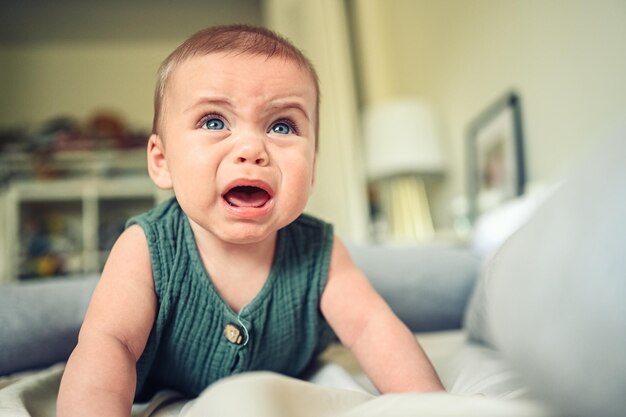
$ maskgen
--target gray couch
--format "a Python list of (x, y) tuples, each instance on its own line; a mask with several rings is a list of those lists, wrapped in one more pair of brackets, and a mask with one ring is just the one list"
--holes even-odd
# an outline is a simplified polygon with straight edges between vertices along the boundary
[[(604, 143), (531, 213), (522, 226), (503, 243), (477, 257), (472, 249), (439, 246), (417, 247), (379, 247), (349, 246), (354, 258), (400, 317), (419, 335), (425, 332), (448, 334), (451, 329), (462, 336), (451, 339), (457, 345), (452, 349), (445, 347), (446, 337), (429, 352), (437, 356), (435, 363), (449, 391), (461, 395), (480, 394), (512, 400), (528, 399), (552, 410), (550, 415), (615, 417), (626, 415), (626, 259), (624, 253), (626, 230), (626, 135), (618, 133), (617, 137)], [(95, 283), (95, 278), (79, 280), (16, 284), (0, 287), (0, 375), (45, 366), (66, 358), (73, 346), (87, 301)]]
[[(366, 272), (379, 292), (392, 306), (397, 314), (415, 332), (457, 329), (461, 327), (466, 304), (473, 287), (478, 266), (478, 259), (468, 249), (442, 246), (415, 246), (397, 247), (350, 245), (351, 252), (355, 260)], [(0, 286), (0, 376), (43, 367), (66, 360), (76, 343), (79, 328), (92, 292), (97, 282), (97, 275), (78, 278), (60, 278), (41, 281), (27, 281)]]

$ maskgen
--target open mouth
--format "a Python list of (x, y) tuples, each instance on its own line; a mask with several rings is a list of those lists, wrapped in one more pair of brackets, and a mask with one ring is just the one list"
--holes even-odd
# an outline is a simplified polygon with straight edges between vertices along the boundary
[(264, 189), (254, 186), (236, 186), (227, 191), (223, 196), (224, 200), (230, 205), (234, 207), (259, 208), (263, 207), (271, 198), (270, 194)]

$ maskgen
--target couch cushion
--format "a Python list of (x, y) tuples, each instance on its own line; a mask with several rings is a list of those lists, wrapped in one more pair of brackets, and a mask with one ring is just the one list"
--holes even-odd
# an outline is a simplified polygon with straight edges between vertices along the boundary
[(624, 133), (605, 143), (538, 208), (528, 222), (505, 243), (490, 263), (483, 286), (486, 318), (488, 325), (487, 339), (492, 341), (520, 374), (538, 394), (569, 416), (623, 417), (626, 407), (626, 190), (626, 128)]
[(63, 279), (54, 279), (7, 284), (0, 286), (0, 375), (4, 375), (51, 365), (66, 360), (76, 344), (79, 330), (92, 292), (98, 278), (94, 276), (89, 278)]
[(403, 246), (377, 245), (367, 246), (350, 244), (348, 247), (355, 262), (369, 279), (374, 287), (387, 302), (398, 316), (414, 332), (422, 332), (460, 328), (466, 304), (475, 282), (479, 260), (469, 249), (442, 245), (419, 245)]

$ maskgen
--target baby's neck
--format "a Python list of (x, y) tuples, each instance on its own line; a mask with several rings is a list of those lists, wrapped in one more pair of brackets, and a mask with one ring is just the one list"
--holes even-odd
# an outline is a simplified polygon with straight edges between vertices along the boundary
[(277, 233), (271, 237), (259, 243), (247, 244), (234, 244), (204, 237), (196, 237), (196, 241), (201, 260), (214, 286), (222, 298), (234, 311), (238, 311), (255, 297), (264, 285), (270, 272), (274, 257)]

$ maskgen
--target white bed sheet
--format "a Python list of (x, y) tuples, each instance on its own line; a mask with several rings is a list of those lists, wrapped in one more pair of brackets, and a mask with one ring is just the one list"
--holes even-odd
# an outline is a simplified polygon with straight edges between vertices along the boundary
[[(226, 414), (241, 416), (270, 417), (292, 416), (296, 417), (405, 416), (411, 415), (500, 417), (504, 416), (553, 417), (558, 415), (530, 398), (522, 385), (495, 352), (467, 343), (463, 332), (453, 331), (417, 335), (449, 393), (385, 395), (380, 396), (347, 350), (335, 345), (322, 356), (322, 364), (307, 382), (265, 372), (244, 374), (223, 380), (211, 386), (195, 400), (189, 401), (172, 392), (163, 391), (147, 404), (137, 404), (133, 411), (133, 417), (194, 417)], [(40, 417), (53, 416), (58, 388), (63, 370), (63, 363), (46, 369), (0, 380), (0, 417)]]

